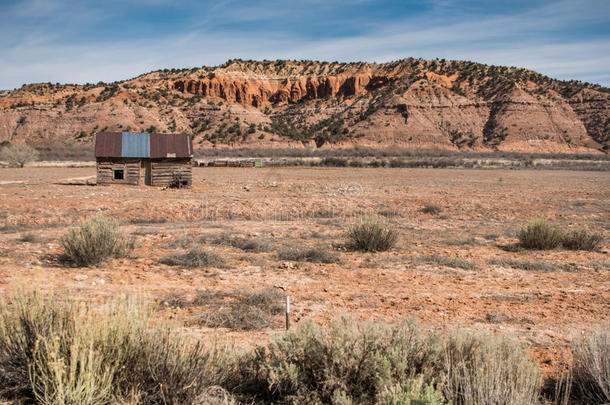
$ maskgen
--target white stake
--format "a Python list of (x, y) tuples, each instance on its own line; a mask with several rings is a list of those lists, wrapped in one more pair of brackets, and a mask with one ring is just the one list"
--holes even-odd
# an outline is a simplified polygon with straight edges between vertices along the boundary
[(287, 294), (286, 299), (286, 330), (289, 330), (290, 324), (290, 298)]

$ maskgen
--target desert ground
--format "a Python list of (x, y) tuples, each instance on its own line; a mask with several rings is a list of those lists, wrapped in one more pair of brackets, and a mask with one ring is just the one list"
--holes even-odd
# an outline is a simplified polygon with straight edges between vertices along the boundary
[[(269, 288), (291, 296), (293, 323), (307, 316), (323, 324), (344, 311), (360, 318), (386, 319), (417, 318), (428, 328), (469, 328), (511, 335), (528, 344), (545, 369), (555, 368), (565, 348), (588, 328), (607, 324), (610, 318), (610, 173), (581, 171), (352, 168), (194, 168), (194, 185), (188, 189), (164, 189), (148, 187), (86, 185), (86, 179), (95, 175), (95, 168), (0, 169), (0, 293), (4, 296), (20, 290), (37, 290), (67, 298), (83, 298), (95, 304), (123, 294), (142, 294), (158, 304), (157, 315), (175, 320), (178, 326), (195, 334), (247, 346), (263, 342), (283, 329), (283, 315), (275, 315), (274, 322), (258, 331), (208, 327), (204, 319), (220, 307), (195, 299)], [(61, 261), (60, 237), (81, 219), (99, 214), (119, 219), (135, 246), (128, 258), (114, 259), (96, 267), (76, 268)], [(606, 238), (598, 252), (560, 250), (534, 251), (518, 248), (516, 235), (522, 224), (533, 217), (546, 217), (567, 229), (583, 227), (599, 232)], [(388, 252), (366, 253), (345, 250), (345, 234), (351, 223), (366, 215), (379, 215), (401, 232), (397, 246)], [(186, 268), (164, 264), (164, 258), (184, 252), (195, 245), (217, 253), (224, 262), (212, 267)], [(286, 259), (280, 252), (310, 247), (329, 256), (330, 263)], [(236, 238), (254, 243), (255, 249), (240, 248), (225, 242)], [(439, 213), (421, 212), (427, 204), (441, 208)]]

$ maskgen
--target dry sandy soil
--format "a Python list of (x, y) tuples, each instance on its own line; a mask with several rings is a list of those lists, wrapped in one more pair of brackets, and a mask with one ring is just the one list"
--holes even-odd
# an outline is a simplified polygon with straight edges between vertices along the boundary
[[(294, 321), (308, 316), (322, 323), (345, 311), (361, 318), (373, 317), (392, 321), (406, 317), (418, 317), (428, 328), (465, 327), (509, 334), (527, 343), (547, 370), (554, 368), (565, 346), (587, 328), (607, 324), (610, 312), (610, 172), (502, 170), (272, 168), (194, 168), (194, 186), (186, 191), (145, 187), (71, 185), (95, 174), (92, 168), (28, 168), (0, 170), (0, 291), (4, 296), (20, 289), (42, 291), (99, 302), (124, 293), (138, 293), (160, 301), (169, 298), (189, 300), (205, 290), (227, 292), (281, 287), (292, 296)], [(130, 258), (116, 259), (93, 268), (74, 268), (60, 262), (59, 238), (78, 220), (98, 213), (123, 220), (124, 230), (136, 243)], [(568, 251), (526, 251), (515, 248), (517, 231), (528, 218), (545, 216), (568, 228), (587, 227), (603, 234), (605, 241), (600, 252)], [(374, 254), (346, 251), (342, 246), (346, 229), (358, 216), (372, 213), (383, 215), (400, 230), (400, 241), (392, 251)], [(281, 316), (277, 316), (277, 328), (248, 332), (206, 328), (196, 321), (206, 309), (204, 305), (178, 309), (162, 305), (158, 315), (172, 318), (193, 333), (213, 335), (245, 346), (261, 342), (281, 329)], [(159, 263), (164, 257), (184, 251), (192, 243), (200, 243), (224, 257), (226, 264), (220, 267), (186, 269)], [(282, 247), (318, 247), (337, 255), (338, 263), (289, 262), (277, 256)], [(235, 247), (197, 241), (226, 234), (269, 243), (266, 252), (247, 252)], [(419, 211), (429, 203), (443, 209), (437, 216)]]

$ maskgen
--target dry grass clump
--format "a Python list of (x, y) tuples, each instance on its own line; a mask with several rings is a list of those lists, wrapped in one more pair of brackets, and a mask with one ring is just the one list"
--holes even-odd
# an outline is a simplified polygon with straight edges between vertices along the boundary
[(527, 249), (546, 250), (557, 248), (561, 245), (564, 239), (564, 232), (558, 227), (552, 224), (544, 218), (536, 218), (527, 223), (525, 228), (521, 229), (518, 235), (521, 246)]
[(378, 217), (372, 216), (364, 217), (354, 223), (348, 231), (347, 236), (348, 241), (347, 246), (354, 250), (359, 250), (369, 252), (387, 251), (396, 245), (398, 238), (398, 231), (389, 224)]
[(70, 229), (68, 233), (61, 238), (60, 242), (64, 249), (64, 258), (78, 266), (88, 266), (97, 264), (111, 257), (125, 257), (133, 246), (126, 239), (125, 235), (121, 232), (119, 222), (111, 218), (101, 217), (93, 217), (80, 222), (77, 227)]
[(317, 246), (318, 247), (302, 248), (293, 247), (291, 248), (283, 248), (278, 253), (278, 257), (280, 260), (295, 261), (300, 261), (318, 263), (337, 263), (339, 259), (338, 255), (323, 247)]
[(573, 395), (582, 399), (591, 404), (605, 404), (610, 403), (610, 325), (606, 325), (606, 327), (591, 331), (580, 344), (576, 345), (574, 352), (574, 356), (575, 366), (573, 372), (574, 391)]
[(451, 258), (436, 254), (434, 255), (421, 257), (415, 260), (417, 262), (421, 262), (433, 264), (438, 264), (444, 266), (455, 268), (459, 268), (467, 270), (471, 270), (476, 268), (476, 263), (459, 258), (455, 257)]
[(578, 229), (580, 230), (575, 230), (569, 233), (564, 237), (563, 244), (564, 247), (570, 250), (580, 250), (593, 251), (598, 250), (601, 243), (603, 239), (600, 234), (591, 232), (585, 229)]
[[(234, 330), (258, 330), (277, 327), (278, 323), (273, 317), (282, 313), (284, 309), (283, 305), (285, 297), (281, 292), (270, 288), (256, 291), (220, 295), (208, 292), (195, 298), (193, 304), (204, 304), (209, 308), (201, 315), (197, 317), (197, 323), (214, 328), (228, 328)], [(231, 300), (226, 301), (227, 297)]]
[(545, 261), (540, 260), (536, 261), (530, 261), (518, 260), (507, 258), (497, 258), (489, 261), (489, 264), (503, 266), (527, 271), (548, 272), (566, 270), (570, 268), (562, 263), (553, 263)]
[(44, 299), (35, 294), (18, 296), (0, 304), (0, 396), (18, 402), (48, 404), (48, 405), (137, 403), (142, 404), (176, 404), (193, 403), (209, 386), (224, 384), (229, 377), (232, 367), (228, 356), (218, 350), (207, 350), (176, 335), (157, 323), (153, 326), (149, 324), (146, 307), (137, 301), (125, 299), (114, 302), (102, 311), (94, 310), (81, 303), (65, 304), (55, 299)]
[(197, 247), (194, 247), (185, 253), (171, 255), (161, 259), (161, 263), (172, 266), (177, 266), (189, 268), (216, 267), (224, 265), (224, 259), (215, 252)]
[(442, 212), (442, 208), (436, 205), (430, 204), (429, 204), (420, 209), (420, 211), (423, 213), (434, 215), (437, 215)]
[(268, 252), (271, 248), (271, 244), (268, 240), (255, 238), (247, 238), (229, 235), (230, 234), (223, 234), (215, 238), (210, 239), (209, 242), (214, 244), (221, 245), (231, 246), (242, 250), (248, 252)]

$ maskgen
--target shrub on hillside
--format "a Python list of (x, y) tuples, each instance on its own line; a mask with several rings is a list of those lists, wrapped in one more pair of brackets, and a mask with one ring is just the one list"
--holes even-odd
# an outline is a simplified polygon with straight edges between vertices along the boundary
[(87, 266), (97, 264), (111, 257), (122, 257), (126, 256), (131, 248), (131, 244), (126, 239), (120, 228), (120, 224), (116, 220), (103, 217), (93, 217), (79, 223), (77, 227), (70, 229), (67, 234), (62, 237), (60, 242), (64, 249), (66, 259), (71, 262), (79, 266)]
[(558, 227), (552, 224), (544, 218), (537, 218), (527, 223), (526, 227), (522, 228), (519, 233), (518, 236), (521, 246), (528, 249), (547, 250), (556, 248), (560, 246), (564, 239), (564, 232)]
[(354, 223), (350, 228), (347, 235), (348, 241), (347, 246), (354, 250), (358, 250), (370, 252), (386, 251), (392, 248), (396, 243), (398, 239), (398, 231), (386, 222), (378, 217), (364, 217)]

